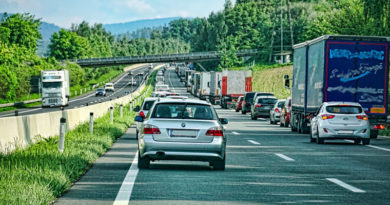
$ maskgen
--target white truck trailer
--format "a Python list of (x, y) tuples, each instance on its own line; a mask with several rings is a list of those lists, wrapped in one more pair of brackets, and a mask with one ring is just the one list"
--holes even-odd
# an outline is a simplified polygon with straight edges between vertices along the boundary
[(192, 77), (194, 75), (191, 75), (195, 72), (192, 70), (186, 70), (185, 75), (185, 83), (187, 90), (187, 92), (191, 92), (192, 84), (193, 84)]
[(63, 106), (67, 106), (69, 103), (70, 91), (69, 74), (68, 70), (41, 70), (42, 94), (42, 107)]
[(201, 72), (200, 75), (200, 92), (199, 97), (201, 100), (205, 100), (209, 98), (210, 94), (210, 82), (211, 76), (210, 72)]
[(210, 78), (210, 102), (215, 105), (221, 103), (221, 99), (222, 93), (221, 88), (222, 90), (222, 72), (210, 72), (211, 77)]

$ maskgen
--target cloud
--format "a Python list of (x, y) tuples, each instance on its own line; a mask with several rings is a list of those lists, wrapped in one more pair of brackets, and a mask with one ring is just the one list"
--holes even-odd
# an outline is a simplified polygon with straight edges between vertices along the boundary
[(31, 0), (5, 0), (8, 2), (6, 3), (12, 4), (10, 3), (15, 3), (19, 5), (23, 5), (27, 3), (31, 2)]
[(146, 3), (145, 0), (126, 0), (124, 1), (119, 1), (119, 6), (124, 6), (132, 10), (134, 10), (141, 13), (142, 12), (153, 12), (155, 11), (150, 4)]

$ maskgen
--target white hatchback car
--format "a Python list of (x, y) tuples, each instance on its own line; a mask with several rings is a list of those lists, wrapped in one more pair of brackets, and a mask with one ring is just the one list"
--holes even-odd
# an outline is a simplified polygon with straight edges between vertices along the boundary
[(313, 142), (317, 141), (318, 144), (323, 144), (325, 139), (349, 139), (354, 140), (355, 144), (359, 144), (362, 140), (363, 145), (366, 145), (370, 143), (370, 127), (368, 117), (364, 112), (362, 107), (359, 103), (349, 102), (324, 102), (311, 121), (311, 130), (310, 141)]

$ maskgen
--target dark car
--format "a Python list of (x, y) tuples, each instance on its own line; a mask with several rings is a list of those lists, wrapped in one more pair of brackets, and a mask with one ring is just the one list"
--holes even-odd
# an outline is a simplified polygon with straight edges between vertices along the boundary
[(228, 109), (232, 102), (232, 97), (230, 96), (222, 96), (221, 101), (221, 108)]
[(98, 88), (96, 91), (95, 96), (106, 96), (106, 92), (104, 88)]
[(251, 106), (253, 102), (253, 97), (255, 96), (256, 92), (248, 92), (244, 95), (244, 99), (242, 103), (242, 108), (241, 112), (242, 114), (246, 114), (247, 112), (251, 112)]
[(237, 101), (236, 103), (235, 110), (237, 112), (239, 112), (242, 108), (242, 104), (244, 97), (245, 96), (240, 96)]
[(257, 120), (258, 117), (269, 117), (270, 115), (270, 111), (277, 101), (277, 99), (273, 96), (258, 96), (254, 102), (251, 109), (251, 119), (253, 120)]

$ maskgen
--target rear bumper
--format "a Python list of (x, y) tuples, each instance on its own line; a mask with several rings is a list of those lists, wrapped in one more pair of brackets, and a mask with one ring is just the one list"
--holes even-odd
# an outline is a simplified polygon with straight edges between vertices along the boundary
[(270, 110), (256, 110), (254, 114), (255, 114), (256, 117), (270, 117)]
[[(320, 138), (329, 139), (351, 139), (370, 138), (370, 130), (369, 126), (364, 127), (360, 126), (354, 127), (347, 126), (349, 127), (337, 126), (338, 127), (332, 126), (319, 126), (318, 130), (320, 134), (319, 136)], [(348, 130), (352, 131), (352, 133), (346, 134), (340, 134), (340, 130)], [(327, 131), (326, 133), (324, 129), (324, 127)], [(363, 131), (366, 130), (364, 134)]]
[(225, 154), (226, 146), (226, 140), (221, 137), (216, 137), (212, 142), (206, 143), (198, 143), (176, 142), (163, 142), (155, 141), (151, 135), (147, 135), (139, 138), (139, 150), (140, 156), (144, 157), (148, 157), (153, 160), (183, 160), (204, 161), (208, 161), (218, 159), (223, 159)]

